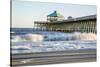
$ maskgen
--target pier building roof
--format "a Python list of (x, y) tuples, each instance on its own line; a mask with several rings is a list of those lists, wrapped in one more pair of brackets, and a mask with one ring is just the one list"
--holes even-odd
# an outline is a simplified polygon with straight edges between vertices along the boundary
[(65, 17), (56, 11), (54, 11), (54, 12), (46, 16), (49, 17)]

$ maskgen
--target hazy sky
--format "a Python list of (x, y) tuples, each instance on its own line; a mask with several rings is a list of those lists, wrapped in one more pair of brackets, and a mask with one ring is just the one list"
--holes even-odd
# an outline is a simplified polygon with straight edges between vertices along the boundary
[(39, 2), (28, 1), (16, 0), (12, 0), (12, 27), (33, 27), (34, 23), (34, 21), (46, 21), (46, 16), (56, 10), (60, 13), (65, 17), (66, 20), (68, 16), (71, 16), (75, 18), (76, 17), (91, 15), (96, 14), (97, 10), (96, 12), (96, 6), (94, 5), (81, 5), (73, 4), (69, 4), (65, 3), (67, 4), (61, 3), (53, 3)]

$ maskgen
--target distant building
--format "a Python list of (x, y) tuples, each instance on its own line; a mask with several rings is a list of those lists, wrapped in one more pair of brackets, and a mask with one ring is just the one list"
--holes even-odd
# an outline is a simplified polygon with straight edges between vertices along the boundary
[(48, 15), (47, 18), (47, 22), (45, 21), (46, 22), (42, 21), (36, 21), (34, 22), (35, 26), (36, 29), (47, 30), (55, 31), (70, 32), (85, 32), (90, 33), (88, 32), (96, 33), (97, 31), (96, 26), (97, 28), (96, 22), (96, 18), (97, 20), (96, 15), (91, 15), (82, 17), (74, 18), (70, 17), (72, 16), (67, 17), (69, 18), (65, 20), (63, 16), (60, 14), (56, 12), (58, 11), (54, 11), (54, 12)]
[(72, 17), (72, 16), (68, 16), (68, 20), (73, 18)]

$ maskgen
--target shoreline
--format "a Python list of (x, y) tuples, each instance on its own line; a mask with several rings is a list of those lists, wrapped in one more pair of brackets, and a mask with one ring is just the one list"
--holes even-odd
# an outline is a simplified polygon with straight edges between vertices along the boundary
[(75, 51), (77, 50), (73, 51), (63, 51), (51, 52), (37, 53), (30, 53), (16, 54), (11, 54), (12, 58), (11, 56), (11, 65), (13, 66), (17, 66), (32, 65), (40, 65), (49, 64), (64, 63), (68, 63), (79, 62), (90, 61), (88, 62), (96, 61), (96, 49), (93, 49), (89, 50), (79, 50)]

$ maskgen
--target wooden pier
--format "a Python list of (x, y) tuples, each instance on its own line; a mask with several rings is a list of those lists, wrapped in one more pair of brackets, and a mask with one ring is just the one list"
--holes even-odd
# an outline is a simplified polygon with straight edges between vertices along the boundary
[[(51, 20), (51, 17), (50, 19), (46, 18), (49, 19), (46, 21), (35, 21), (34, 24), (34, 28), (37, 29), (45, 30), (54, 31), (68, 32), (81, 32), (92, 33), (96, 33), (97, 31), (96, 27), (97, 27), (96, 19), (96, 15), (91, 15), (87, 16), (75, 18), (73, 18), (62, 20), (58, 20), (57, 18), (58, 16), (53, 16), (53, 18), (57, 17), (56, 18), (56, 21), (54, 20), (55, 21)], [(51, 21), (47, 21), (49, 20), (50, 20)]]

